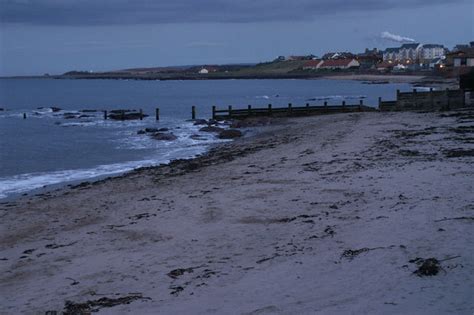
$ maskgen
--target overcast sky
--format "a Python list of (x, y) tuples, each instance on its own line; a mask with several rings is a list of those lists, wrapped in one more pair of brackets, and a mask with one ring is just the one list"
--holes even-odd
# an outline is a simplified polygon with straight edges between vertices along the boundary
[(451, 48), (456, 44), (474, 41), (473, 11), (474, 7), (472, 0), (362, 0), (358, 1), (334, 0), (144, 0), (0, 0), (0, 75), (18, 75), (52, 73), (61, 73), (71, 70), (87, 70), (98, 71), (138, 67), (216, 63), (260, 62), (272, 59), (279, 55), (310, 54), (321, 55), (326, 52), (340, 50), (358, 52), (367, 47), (396, 47), (400, 45), (395, 39), (412, 39), (422, 43), (439, 43)]

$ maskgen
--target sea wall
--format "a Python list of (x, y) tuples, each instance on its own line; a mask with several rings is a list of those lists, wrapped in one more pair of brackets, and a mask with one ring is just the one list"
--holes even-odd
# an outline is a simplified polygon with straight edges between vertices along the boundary
[(383, 101), (379, 98), (379, 109), (382, 111), (400, 111), (421, 110), (425, 111), (436, 110), (442, 110), (457, 109), (466, 107), (465, 96), (465, 91), (460, 89), (456, 90), (449, 90), (449, 89), (438, 91), (431, 90), (426, 92), (420, 92), (415, 89), (411, 92), (401, 92), (397, 89), (397, 97), (396, 101)]

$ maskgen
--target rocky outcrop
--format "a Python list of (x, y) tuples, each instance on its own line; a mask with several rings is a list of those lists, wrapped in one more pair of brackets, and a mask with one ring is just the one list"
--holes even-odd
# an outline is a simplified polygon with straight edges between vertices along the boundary
[(228, 129), (220, 132), (218, 136), (219, 139), (231, 139), (238, 138), (242, 136), (242, 132), (238, 130), (234, 129)]
[(116, 120), (137, 120), (141, 118), (148, 117), (148, 115), (139, 112), (135, 110), (112, 110), (108, 116), (109, 119)]
[(223, 131), (224, 129), (219, 127), (213, 126), (207, 126), (202, 128), (198, 131), (205, 132), (213, 132), (218, 133)]
[(153, 138), (151, 139), (162, 141), (172, 141), (178, 139), (176, 138), (178, 137), (171, 133), (167, 133), (157, 132), (158, 133), (154, 133), (151, 137)]

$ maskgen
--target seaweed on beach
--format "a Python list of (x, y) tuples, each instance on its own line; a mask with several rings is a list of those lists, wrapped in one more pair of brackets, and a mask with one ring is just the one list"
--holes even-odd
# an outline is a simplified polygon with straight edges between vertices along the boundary
[(445, 150), (444, 153), (447, 158), (453, 158), (466, 157), (470, 157), (474, 156), (474, 150), (454, 149), (452, 150)]
[(420, 267), (412, 273), (416, 274), (420, 277), (427, 276), (433, 276), (438, 274), (441, 269), (440, 262), (435, 258), (421, 259), (423, 258), (415, 258), (415, 259), (408, 261), (416, 264)]
[(70, 301), (65, 301), (64, 315), (81, 315), (93, 312), (97, 312), (102, 308), (115, 306), (123, 304), (129, 304), (134, 301), (139, 300), (151, 300), (151, 298), (143, 297), (142, 294), (132, 294), (127, 296), (116, 298), (112, 298), (104, 297), (97, 300), (90, 300), (83, 303), (77, 303)]

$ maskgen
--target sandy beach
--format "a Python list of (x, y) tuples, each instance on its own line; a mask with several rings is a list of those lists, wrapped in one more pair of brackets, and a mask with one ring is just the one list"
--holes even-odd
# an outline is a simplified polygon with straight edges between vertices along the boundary
[(0, 250), (0, 314), (41, 314), (52, 311), (74, 314), (96, 311), (100, 314), (429, 314), (473, 314), (474, 258), (472, 247), (474, 240), (474, 170), (473, 111), (433, 113), (357, 113), (285, 119), (259, 129), (257, 135), (227, 143), (199, 158), (174, 162), (167, 166), (143, 169), (115, 178), (80, 185), (0, 204), (1, 227)]

